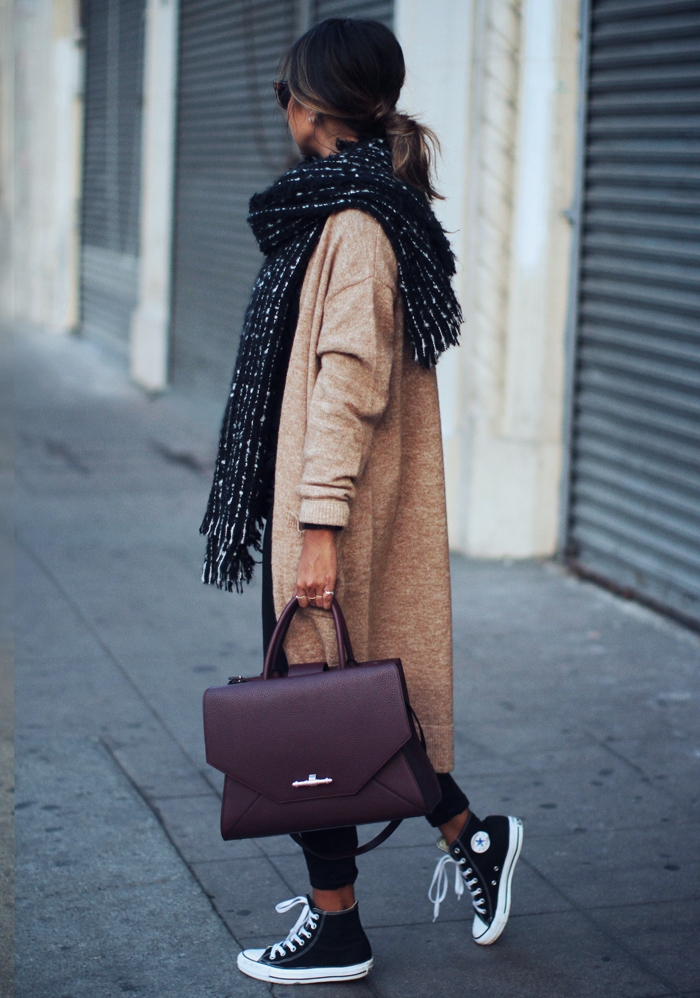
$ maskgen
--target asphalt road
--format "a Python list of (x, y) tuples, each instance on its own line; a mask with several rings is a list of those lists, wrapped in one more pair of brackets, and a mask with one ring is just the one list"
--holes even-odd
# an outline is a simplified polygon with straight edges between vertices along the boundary
[[(303, 858), (285, 838), (223, 844), (218, 835), (219, 778), (203, 761), (200, 704), (204, 687), (260, 668), (259, 588), (254, 584), (243, 596), (225, 594), (199, 583), (202, 544), (197, 529), (206, 500), (222, 400), (199, 404), (174, 394), (151, 400), (129, 384), (119, 364), (81, 341), (26, 334), (17, 339), (16, 442), (17, 541), (16, 724), (17, 753), (16, 992), (20, 998), (107, 998), (131, 994), (160, 998), (227, 997), (286, 993), (241, 977), (234, 966), (238, 948), (283, 939), (291, 922), (273, 911), (276, 902), (306, 891)], [(700, 724), (700, 642), (697, 635), (569, 576), (553, 563), (479, 562), (453, 558), (457, 775), (478, 814), (509, 812), (523, 817), (525, 837), (509, 927), (495, 946), (481, 949), (470, 942), (470, 906), (450, 894), (436, 923), (426, 895), (437, 853), (434, 833), (422, 819), (406, 823), (390, 843), (361, 860), (358, 894), (376, 968), (364, 983), (296, 989), (295, 996), (373, 995), (377, 998), (572, 998), (654, 998), (700, 995)]]

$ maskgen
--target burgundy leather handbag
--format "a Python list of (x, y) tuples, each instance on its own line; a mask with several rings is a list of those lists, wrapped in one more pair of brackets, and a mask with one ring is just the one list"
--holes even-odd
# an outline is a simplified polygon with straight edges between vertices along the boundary
[(438, 782), (415, 726), (400, 659), (356, 663), (345, 621), (337, 600), (331, 603), (338, 645), (339, 668), (329, 669), (327, 663), (292, 664), (286, 677), (272, 678), (285, 637), (298, 604), (295, 596), (282, 611), (268, 649), (261, 677), (236, 677), (225, 686), (207, 688), (203, 702), (206, 761), (225, 775), (220, 831), (224, 840), (290, 834), (306, 849), (299, 832), (389, 820), (389, 824), (379, 835), (348, 856), (367, 852), (389, 837), (404, 818), (429, 814), (442, 796)]

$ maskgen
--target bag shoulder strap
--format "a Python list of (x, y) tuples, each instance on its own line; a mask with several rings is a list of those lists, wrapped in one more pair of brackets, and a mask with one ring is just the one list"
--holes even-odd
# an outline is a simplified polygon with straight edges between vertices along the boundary
[(398, 828), (402, 822), (402, 818), (389, 822), (381, 832), (368, 842), (354, 850), (346, 853), (328, 854), (322, 853), (310, 848), (305, 842), (302, 834), (291, 834), (291, 838), (304, 850), (322, 859), (343, 859), (352, 858), (367, 853), (380, 845), (388, 839)]

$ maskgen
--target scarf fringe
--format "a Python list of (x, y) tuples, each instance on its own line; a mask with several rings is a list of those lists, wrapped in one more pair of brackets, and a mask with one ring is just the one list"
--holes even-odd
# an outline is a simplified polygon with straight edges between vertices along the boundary
[(226, 591), (243, 593), (244, 584), (252, 582), (255, 565), (259, 563), (254, 558), (251, 551), (261, 552), (264, 522), (261, 517), (253, 524), (253, 529), (248, 531), (245, 540), (236, 544), (224, 540), (214, 533), (208, 534), (207, 549), (202, 574), (202, 582)]

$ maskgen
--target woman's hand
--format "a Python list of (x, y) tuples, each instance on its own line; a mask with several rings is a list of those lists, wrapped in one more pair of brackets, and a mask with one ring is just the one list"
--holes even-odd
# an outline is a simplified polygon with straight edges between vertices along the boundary
[(296, 593), (300, 607), (313, 606), (330, 610), (337, 574), (336, 531), (329, 529), (305, 530), (303, 546), (298, 565), (296, 587)]

